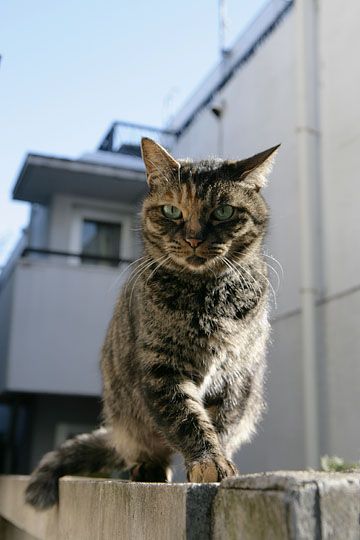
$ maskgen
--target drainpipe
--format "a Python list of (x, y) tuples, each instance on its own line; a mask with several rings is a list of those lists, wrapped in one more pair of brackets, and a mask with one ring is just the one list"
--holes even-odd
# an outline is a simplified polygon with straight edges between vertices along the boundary
[(317, 24), (318, 10), (318, 0), (295, 0), (296, 36), (297, 96), (297, 143), (300, 210), (301, 260), (301, 290), (302, 351), (303, 389), (305, 433), (305, 458), (307, 467), (318, 467), (320, 458), (318, 362), (316, 300), (317, 296), (317, 275), (316, 277), (318, 247), (317, 242), (318, 229), (317, 224), (317, 209), (316, 198), (320, 167), (319, 151), (318, 68)]

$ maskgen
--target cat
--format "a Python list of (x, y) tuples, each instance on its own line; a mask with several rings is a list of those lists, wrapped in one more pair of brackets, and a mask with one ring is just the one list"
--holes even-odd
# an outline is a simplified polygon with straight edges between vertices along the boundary
[(263, 390), (266, 345), (269, 333), (268, 312), (269, 283), (262, 248), (269, 217), (268, 208), (260, 192), (270, 173), (278, 145), (242, 161), (205, 160), (197, 162), (175, 159), (162, 146), (150, 139), (142, 138), (141, 145), (149, 190), (142, 207), (142, 227), (144, 254), (138, 261), (119, 297), (103, 346), (102, 359), (104, 426), (94, 432), (77, 436), (45, 455), (31, 476), (26, 492), (26, 501), (38, 509), (48, 508), (58, 502), (58, 479), (65, 474), (87, 474), (106, 469), (129, 469), (132, 481), (162, 482), (171, 481), (171, 458), (176, 451), (184, 457), (188, 482), (217, 482), (238, 473), (231, 459), (235, 450), (253, 434), (264, 409)]

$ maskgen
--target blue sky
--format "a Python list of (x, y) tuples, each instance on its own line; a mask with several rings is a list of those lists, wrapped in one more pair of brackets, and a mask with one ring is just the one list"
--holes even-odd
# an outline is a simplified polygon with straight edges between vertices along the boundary
[[(112, 121), (116, 119), (126, 120), (160, 126), (185, 101), (218, 59), (218, 0), (60, 0), (1, 0), (0, 7), (0, 126), (0, 266), (5, 262), (8, 253), (28, 219), (28, 204), (11, 201), (11, 191), (19, 169), (28, 152), (74, 157), (95, 148)], [(228, 27), (227, 32), (228, 46), (245, 28), (268, 0), (227, 0)]]

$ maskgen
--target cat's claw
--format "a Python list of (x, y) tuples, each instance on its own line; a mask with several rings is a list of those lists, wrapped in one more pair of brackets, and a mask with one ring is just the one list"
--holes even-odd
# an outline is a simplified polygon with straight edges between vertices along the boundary
[(227, 477), (236, 476), (238, 472), (235, 466), (232, 462), (221, 456), (218, 456), (191, 463), (187, 466), (187, 478), (189, 482), (198, 483), (206, 483), (219, 482)]

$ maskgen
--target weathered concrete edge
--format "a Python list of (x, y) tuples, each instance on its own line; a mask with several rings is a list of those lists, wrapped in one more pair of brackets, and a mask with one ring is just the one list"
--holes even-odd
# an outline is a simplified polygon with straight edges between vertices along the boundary
[[(260, 501), (268, 493), (267, 504), (271, 505), (281, 496), (285, 519), (283, 519), (287, 532), (286, 538), (294, 539), (313, 538), (346, 538), (353, 540), (360, 538), (360, 472), (342, 473), (335, 472), (331, 473), (312, 471), (279, 471), (272, 473), (262, 473), (227, 479), (222, 482), (215, 500), (215, 518), (216, 524), (215, 531), (221, 529), (225, 535), (227, 519), (235, 512), (239, 512), (243, 504), (246, 509), (246, 501), (251, 499), (257, 492)], [(253, 534), (255, 539), (257, 533), (255, 524)], [(221, 512), (228, 513), (228, 516), (221, 515)], [(232, 492), (236, 496), (229, 497)], [(215, 539), (220, 536), (215, 534)]]
[[(61, 537), (64, 531), (63, 509), (66, 504), (66, 494), (75, 489), (80, 489), (86, 498), (87, 487), (89, 493), (95, 489), (115, 490), (119, 492), (130, 492), (135, 500), (143, 495), (151, 493), (154, 498), (166, 498), (167, 493), (171, 494), (183, 516), (182, 523), (182, 535), (189, 540), (207, 540), (211, 538), (211, 521), (213, 502), (215, 496), (219, 488), (219, 484), (201, 484), (179, 483), (167, 484), (161, 483), (136, 483), (115, 479), (104, 479), (80, 477), (63, 477), (60, 481), (60, 502), (59, 506), (47, 511), (36, 511), (24, 502), (24, 492), (30, 477), (24, 476), (0, 476), (0, 516), (9, 523), (19, 529), (41, 540), (56, 540)], [(110, 515), (114, 512), (119, 513), (119, 507), (115, 509), (108, 508), (106, 514)], [(123, 519), (131, 520), (131, 516), (123, 508)]]
[[(112, 491), (130, 493), (133, 501), (143, 497), (146, 505), (154, 498), (159, 500), (166, 510), (168, 526), (173, 526), (169, 504), (178, 506), (178, 533), (188, 540), (207, 540), (214, 537), (215, 522), (222, 535), (226, 533), (227, 511), (232, 516), (239, 533), (248, 517), (244, 510), (247, 506), (246, 500), (260, 501), (255, 505), (261, 513), (261, 507), (273, 510), (274, 504), (283, 508), (281, 519), (290, 539), (323, 537), (332, 538), (344, 533), (348, 539), (360, 538), (359, 516), (360, 512), (360, 473), (326, 473), (294, 471), (279, 471), (272, 473), (253, 474), (225, 480), (220, 484), (144, 484), (108, 479), (65, 477), (60, 481), (60, 512), (57, 508), (44, 512), (37, 512), (24, 503), (23, 494), (29, 477), (5, 476), (0, 478), (0, 515), (15, 526), (42, 540), (57, 540), (63, 525), (61, 508), (66, 502), (66, 494), (79, 488), (84, 497), (94, 491), (95, 485), (106, 494)], [(106, 502), (110, 498), (106, 496), (103, 502), (106, 506), (105, 512), (99, 507), (109, 521), (108, 514), (119, 513), (119, 506), (111, 509)], [(134, 518), (127, 508), (123, 507), (123, 517), (130, 526), (134, 525)], [(146, 527), (152, 520), (147, 521), (141, 512), (137, 518)], [(242, 516), (239, 520), (236, 515)]]
[(24, 492), (29, 480), (29, 476), (18, 476), (4, 475), (0, 477), (0, 516), (15, 527), (41, 540), (56, 540), (57, 521), (58, 511), (57, 507), (45, 512), (38, 512), (24, 502)]
[[(161, 501), (167, 493), (169, 498), (176, 496), (176, 504), (182, 505), (183, 523), (183, 537), (189, 540), (209, 540), (211, 537), (213, 502), (220, 485), (219, 483), (204, 484), (184, 483), (136, 483), (124, 480), (120, 480), (89, 478), (65, 477), (61, 479), (60, 492), (60, 500), (63, 501), (63, 496), (68, 486), (68, 495), (74, 487), (96, 489), (109, 484), (119, 492), (127, 493), (140, 503), (146, 495), (151, 492), (153, 500)], [(124, 513), (124, 519), (131, 519), (126, 513), (126, 509), (123, 509)], [(108, 512), (111, 513), (110, 507)]]
[(213, 506), (214, 500), (219, 488), (219, 484), (188, 484), (190, 488), (187, 493), (186, 502), (186, 540), (206, 540), (212, 538)]
[(360, 472), (343, 473), (337, 472), (303, 471), (275, 471), (271, 472), (249, 474), (226, 479), (221, 482), (220, 488), (226, 489), (259, 490), (287, 490), (298, 489), (306, 485), (324, 481), (338, 484), (340, 482), (360, 484)]

